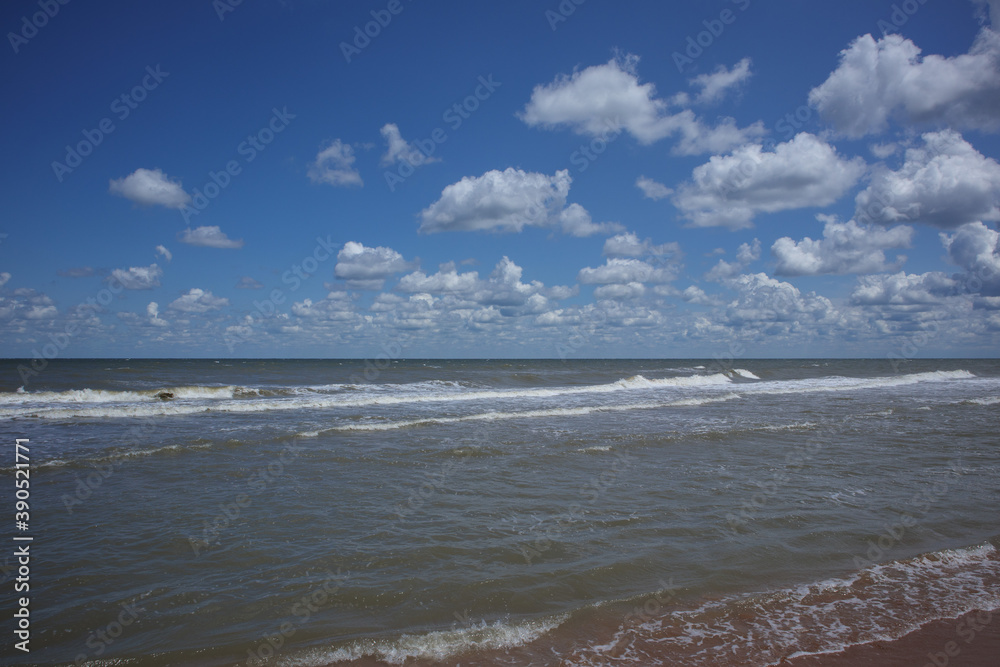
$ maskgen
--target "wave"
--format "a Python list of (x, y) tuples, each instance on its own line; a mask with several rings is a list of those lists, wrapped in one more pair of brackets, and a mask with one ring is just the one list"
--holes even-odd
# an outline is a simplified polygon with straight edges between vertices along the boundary
[(740, 398), (740, 394), (729, 394), (722, 396), (685, 399), (668, 402), (652, 402), (578, 407), (574, 408), (556, 408), (505, 412), (500, 410), (453, 417), (432, 417), (382, 422), (345, 424), (315, 431), (299, 433), (300, 437), (315, 437), (322, 433), (341, 431), (382, 431), (434, 424), (451, 424), (472, 421), (491, 421), (545, 417), (565, 417), (586, 415), (598, 412), (614, 412), (671, 407), (695, 406), (712, 403), (727, 401)]
[[(137, 448), (131, 449), (119, 448), (109, 452), (104, 452), (100, 455), (89, 455), (83, 458), (69, 460), (56, 458), (34, 464), (39, 469), (55, 468), (98, 469), (109, 465), (114, 466), (123, 464), (127, 460), (158, 455), (165, 453), (178, 453), (208, 449), (214, 447), (216, 443), (208, 441), (197, 440), (193, 442), (165, 445), (149, 448)], [(6, 473), (14, 471), (14, 466), (0, 468), (0, 472)]]
[(695, 606), (664, 609), (664, 614), (647, 615), (622, 623), (611, 639), (596, 640), (566, 657), (567, 665), (605, 665), (612, 656), (631, 656), (619, 664), (660, 664), (658, 658), (669, 655), (672, 663), (698, 666), (722, 664), (777, 665), (792, 657), (837, 652), (851, 645), (894, 640), (933, 620), (957, 617), (976, 609), (993, 609), (1000, 605), (1000, 553), (990, 542), (972, 547), (928, 553), (914, 558), (867, 565), (851, 575), (752, 595), (735, 595), (707, 601)]
[(11, 405), (41, 403), (94, 403), (117, 402), (136, 400), (144, 400), (143, 392), (124, 391), (112, 391), (88, 389), (72, 390), (60, 392), (25, 392), (22, 387), (17, 392), (0, 394), (0, 405)]
[(964, 380), (981, 379), (965, 369), (954, 371), (935, 371), (896, 376), (881, 376), (866, 378), (861, 378), (838, 376), (794, 380), (764, 381), (740, 385), (740, 391), (746, 393), (776, 395), (806, 393), (856, 391), (897, 387), (934, 382), (948, 382)]
[(92, 404), (146, 402), (179, 399), (208, 399), (212, 400), (229, 399), (240, 396), (260, 396), (259, 390), (244, 387), (230, 386), (180, 386), (148, 390), (133, 390), (121, 391), (90, 389), (82, 389), (57, 392), (48, 391), (36, 392), (19, 391), (10, 393), (0, 393), (0, 405), (57, 404)]
[(984, 406), (996, 405), (996, 404), (1000, 403), (1000, 396), (992, 396), (990, 397), (986, 397), (974, 399), (970, 399), (966, 402), (973, 404)]
[(315, 386), (292, 386), (284, 387), (225, 385), (165, 386), (153, 389), (117, 390), (106, 390), (85, 388), (72, 390), (28, 392), (21, 387), (15, 392), (0, 393), (0, 405), (43, 406), (50, 404), (106, 404), (157, 403), (189, 400), (216, 401), (234, 399), (248, 399), (332, 393), (339, 392), (358, 387), (356, 385), (330, 384)]
[[(49, 392), (22, 395), (41, 397), (30, 405), (26, 400), (23, 409), (0, 409), (0, 418), (16, 416), (61, 419), (79, 417), (140, 417), (170, 415), (186, 415), (208, 411), (227, 412), (258, 412), (274, 410), (339, 408), (355, 408), (429, 402), (548, 398), (579, 394), (591, 394), (632, 390), (677, 389), (726, 385), (732, 382), (724, 374), (678, 378), (650, 379), (638, 375), (601, 385), (569, 386), (533, 389), (491, 390), (469, 390), (459, 383), (416, 383), (422, 388), (404, 394), (387, 391), (387, 385), (362, 385), (373, 388), (360, 398), (346, 397), (344, 393), (333, 395), (295, 393), (285, 396), (259, 397), (275, 400), (224, 400), (252, 394), (254, 389), (235, 387), (197, 388), (178, 388), (178, 392), (162, 390), (158, 393), (172, 393), (167, 399), (187, 399), (191, 402), (180, 400), (150, 400), (158, 395), (156, 391), (136, 392), (112, 392), (117, 398), (92, 402), (114, 404), (95, 407), (85, 404), (78, 407), (48, 407), (52, 404), (74, 404), (73, 392), (61, 392), (48, 396)], [(215, 402), (195, 402), (190, 399), (210, 399)], [(436, 387), (438, 391), (426, 391), (427, 386)], [(450, 391), (439, 391), (447, 386)]]
[(395, 383), (336, 383), (317, 385), (308, 385), (292, 388), (299, 393), (325, 393), (370, 391), (416, 393), (426, 391), (460, 389), (474, 387), (472, 383), (456, 380), (426, 380), (417, 382), (403, 384)]
[(761, 378), (749, 371), (744, 369), (734, 369), (734, 373), (737, 375), (747, 379), (760, 380)]
[(293, 667), (318, 667), (340, 662), (357, 661), (367, 658), (374, 658), (390, 664), (403, 664), (413, 660), (427, 660), (440, 662), (461, 654), (473, 651), (501, 651), (524, 645), (536, 640), (560, 625), (568, 618), (567, 614), (553, 617), (519, 622), (499, 621), (489, 624), (484, 621), (467, 627), (435, 631), (422, 634), (405, 634), (395, 639), (373, 639), (358, 641), (343, 647), (314, 649), (295, 656), (287, 656), (279, 660), (278, 664)]
[[(364, 408), (438, 402), (521, 400), (593, 395), (616, 392), (664, 391), (713, 392), (732, 386), (732, 378), (723, 373), (649, 379), (639, 374), (605, 384), (509, 389), (486, 389), (459, 382), (434, 380), (406, 385), (321, 385), (302, 387), (183, 386), (137, 391), (113, 391), (86, 389), (52, 392), (25, 393), (15, 392), (0, 394), (0, 419), (23, 417), (47, 419), (96, 418), (133, 418), (192, 415), (202, 413), (250, 413), (287, 410), (312, 410)], [(848, 391), (899, 386), (927, 382), (941, 382), (974, 379), (975, 375), (966, 370), (928, 372), (897, 376), (866, 378), (831, 376), (820, 378), (740, 383), (740, 391), (756, 394), (780, 394), (829, 391)], [(747, 370), (735, 371), (746, 380), (758, 377)], [(700, 395), (689, 399), (697, 402), (703, 400)]]
[(764, 431), (780, 431), (806, 429), (812, 429), (820, 425), (816, 422), (795, 422), (795, 423), (757, 426), (750, 429), (751, 430)]

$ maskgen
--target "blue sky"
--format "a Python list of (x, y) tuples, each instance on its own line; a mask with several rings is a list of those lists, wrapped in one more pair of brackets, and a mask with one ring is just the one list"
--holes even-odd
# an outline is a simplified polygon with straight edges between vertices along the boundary
[(36, 0), (3, 4), (0, 23), (5, 33), (0, 244), (0, 339), (5, 357), (45, 358), (100, 356), (258, 357), (471, 356), (479, 357), (946, 356), (994, 356), (1000, 341), (1000, 111), (1000, 3), (953, 0), (803, 2), (751, 0), (610, 3), (598, 1), (474, 3), (293, 1), (64, 4)]

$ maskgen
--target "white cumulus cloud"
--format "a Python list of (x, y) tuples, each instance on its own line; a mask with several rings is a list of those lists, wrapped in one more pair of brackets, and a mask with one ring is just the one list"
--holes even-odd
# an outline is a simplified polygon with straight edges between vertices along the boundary
[[(397, 287), (398, 291), (411, 293), (415, 296), (423, 295), (437, 308), (447, 304), (458, 312), (468, 314), (473, 307), (499, 308), (497, 312), (505, 317), (541, 313), (548, 309), (552, 301), (571, 296), (577, 292), (566, 287), (547, 288), (537, 279), (526, 283), (523, 279), (523, 268), (504, 255), (487, 278), (481, 280), (477, 272), (458, 273), (454, 263), (443, 264), (435, 274), (430, 275), (417, 271), (403, 277)], [(436, 302), (433, 295), (441, 295)], [(385, 302), (392, 308), (398, 306)]]
[(657, 268), (644, 261), (632, 258), (618, 258), (612, 257), (607, 259), (604, 265), (595, 268), (587, 267), (580, 270), (576, 279), (582, 284), (612, 284), (645, 283), (664, 283), (672, 281), (677, 277), (675, 267), (670, 267)]
[(190, 245), (223, 249), (238, 249), (243, 247), (244, 243), (243, 239), (237, 240), (229, 239), (225, 233), (221, 231), (220, 226), (203, 226), (193, 229), (187, 228), (180, 234), (179, 239), (182, 242)]
[(750, 67), (752, 61), (748, 58), (744, 58), (730, 69), (722, 65), (718, 66), (714, 72), (700, 75), (691, 80), (691, 84), (701, 89), (694, 101), (699, 104), (709, 104), (717, 102), (723, 98), (727, 91), (747, 81), (751, 75)]
[(939, 234), (948, 255), (949, 260), (966, 271), (965, 275), (957, 277), (972, 291), (978, 291), (987, 296), (1000, 296), (1000, 233), (977, 221), (959, 227), (954, 234)]
[(841, 53), (841, 63), (825, 82), (810, 92), (808, 101), (842, 134), (854, 138), (884, 131), (892, 118), (904, 123), (933, 123), (989, 131), (1000, 131), (1000, 118), (996, 111), (1000, 106), (1000, 35), (988, 28), (984, 28), (968, 53), (951, 58), (934, 55), (921, 56), (921, 50), (911, 41), (897, 34), (888, 34), (876, 41), (869, 33), (859, 37)]
[(789, 283), (777, 280), (763, 273), (739, 275), (728, 281), (727, 285), (736, 291), (739, 297), (727, 306), (727, 318), (731, 324), (786, 323), (788, 327), (795, 328), (807, 325), (806, 323), (834, 319), (838, 313), (830, 300), (812, 292), (804, 294), (797, 288)]
[(599, 300), (604, 300), (627, 301), (640, 298), (646, 294), (646, 288), (642, 283), (636, 282), (629, 282), (631, 283), (619, 284), (615, 283), (602, 285), (594, 289), (594, 297)]
[(158, 302), (150, 302), (147, 306), (147, 315), (149, 324), (159, 327), (163, 327), (168, 326), (169, 323), (164, 319), (160, 317)]
[(335, 186), (362, 186), (363, 182), (359, 172), (353, 166), (356, 159), (353, 148), (339, 139), (335, 139), (326, 147), (319, 151), (314, 161), (310, 166), (306, 176), (314, 183), (325, 183)]
[(348, 241), (339, 252), (333, 274), (338, 278), (350, 281), (352, 286), (361, 289), (381, 289), (385, 278), (395, 273), (407, 271), (413, 268), (413, 264), (405, 260), (401, 254), (390, 248), (381, 246), (368, 248), (359, 242)]
[(871, 306), (930, 305), (938, 303), (947, 295), (953, 292), (956, 282), (941, 272), (929, 272), (922, 274), (909, 274), (901, 271), (893, 274), (877, 274), (859, 277), (851, 296), (853, 304)]
[(141, 168), (123, 178), (110, 180), (109, 190), (112, 194), (119, 195), (141, 205), (159, 205), (169, 208), (181, 209), (192, 200), (183, 189), (180, 182), (171, 180), (164, 172), (159, 169), (152, 170)]
[(864, 227), (851, 220), (842, 224), (832, 217), (818, 216), (821, 220), (825, 220), (822, 239), (814, 240), (808, 237), (798, 242), (786, 236), (778, 239), (770, 249), (777, 261), (776, 274), (789, 276), (831, 274), (864, 273), (876, 273), (899, 269), (900, 260), (893, 266), (887, 266), (884, 250), (909, 247), (913, 236), (913, 229), (906, 226), (899, 226), (889, 229), (878, 227)]
[(0, 321), (17, 321), (22, 320), (37, 321), (53, 319), (58, 315), (58, 311), (50, 297), (31, 288), (19, 288), (12, 291), (12, 297), (0, 295)]
[(985, 220), (1000, 221), (1000, 163), (985, 157), (953, 130), (924, 133), (922, 146), (911, 148), (906, 151), (904, 164), (896, 171), (885, 169), (875, 172), (869, 187), (857, 194), (855, 217), (858, 221), (888, 223), (908, 221), (921, 222), (941, 228), (954, 228), (969, 222)]
[(400, 131), (397, 125), (393, 123), (387, 123), (379, 130), (386, 143), (386, 151), (381, 160), (382, 166), (389, 166), (401, 162), (405, 162), (415, 167), (421, 165), (439, 161), (439, 158), (427, 155), (402, 138)]
[(620, 257), (667, 256), (673, 259), (679, 259), (682, 253), (679, 244), (674, 242), (658, 245), (653, 244), (651, 239), (640, 240), (634, 232), (626, 232), (607, 239), (603, 247), (603, 255), (610, 257)]
[(134, 290), (146, 290), (161, 286), (159, 279), (163, 276), (163, 271), (156, 263), (145, 267), (131, 267), (127, 269), (114, 269), (111, 273), (110, 280), (121, 284), (125, 289)]
[(989, 22), (994, 29), (1000, 26), (1000, 0), (972, 0), (977, 6), (977, 14), (979, 15), (981, 23)]
[(681, 292), (681, 298), (686, 302), (704, 306), (717, 306), (722, 305), (722, 301), (716, 296), (710, 296), (701, 288), (695, 285), (691, 285)]
[(747, 270), (750, 264), (760, 258), (761, 246), (759, 239), (754, 238), (752, 243), (742, 243), (738, 248), (735, 262), (730, 262), (720, 259), (716, 265), (706, 274), (705, 278), (710, 281), (719, 282), (729, 279)]
[(534, 310), (545, 305), (545, 298), (540, 294), (545, 287), (541, 282), (536, 280), (529, 283), (522, 282), (523, 269), (505, 255), (496, 266), (489, 279), (478, 285), (473, 297), (477, 303), (486, 306), (511, 307), (525, 305), (531, 298), (535, 297)]
[[(760, 122), (746, 128), (738, 128), (732, 118), (722, 119), (716, 127), (708, 126), (689, 109), (670, 114), (668, 102), (656, 97), (655, 86), (650, 83), (640, 84), (637, 73), (638, 56), (630, 55), (613, 59), (606, 64), (588, 67), (569, 76), (561, 75), (549, 84), (535, 86), (529, 101), (518, 117), (531, 127), (553, 128), (566, 127), (580, 134), (598, 136), (624, 130), (641, 143), (648, 144), (676, 135), (680, 140), (673, 152), (685, 155), (723, 151), (764, 135), (764, 128)], [(715, 83), (705, 79), (705, 86), (712, 86), (713, 94), (724, 89), (721, 80)]]
[(476, 287), (479, 281), (477, 272), (458, 273), (454, 264), (450, 263), (440, 267), (439, 271), (429, 276), (421, 271), (416, 271), (401, 278), (397, 286), (400, 291), (412, 293), (447, 293), (464, 294), (472, 292)]
[(170, 308), (178, 311), (195, 314), (202, 314), (225, 307), (229, 304), (228, 298), (218, 297), (214, 296), (211, 291), (203, 290), (199, 288), (191, 288), (188, 292), (175, 300), (170, 304)]
[(672, 189), (663, 184), (641, 175), (636, 181), (636, 185), (642, 192), (644, 197), (655, 200), (663, 199), (673, 193)]
[(751, 226), (754, 216), (760, 213), (829, 205), (838, 199), (857, 182), (867, 167), (861, 157), (848, 160), (840, 156), (833, 147), (812, 134), (800, 133), (790, 141), (778, 144), (773, 152), (765, 152), (760, 144), (745, 145), (724, 156), (716, 156), (693, 170), (692, 181), (682, 185), (672, 200), (694, 227), (722, 226), (737, 229)]
[(559, 223), (572, 180), (567, 170), (557, 171), (553, 176), (511, 168), (502, 171), (492, 170), (478, 177), (464, 177), (460, 181), (445, 187), (439, 199), (421, 212), (420, 232), (431, 233), (447, 231), (476, 231), (519, 232), (526, 226), (550, 226)]
[(589, 213), (580, 204), (572, 203), (559, 213), (558, 219), (562, 232), (568, 235), (579, 237), (585, 237), (600, 233), (612, 233), (624, 229), (621, 225), (613, 222), (597, 223), (593, 222)]
[(357, 314), (352, 301), (346, 293), (340, 292), (331, 292), (322, 300), (315, 302), (308, 298), (294, 304), (291, 309), (293, 314), (301, 318), (323, 321), (346, 322), (354, 320)]

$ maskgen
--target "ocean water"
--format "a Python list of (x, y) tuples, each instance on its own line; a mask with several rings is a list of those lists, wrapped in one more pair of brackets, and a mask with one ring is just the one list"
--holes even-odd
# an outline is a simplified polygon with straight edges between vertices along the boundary
[(927, 621), (1000, 605), (1000, 362), (993, 360), (917, 360), (893, 367), (887, 360), (740, 360), (734, 368), (708, 360), (445, 361), (253, 360), (57, 360), (22, 388), (15, 361), (1, 362), (0, 427), (4, 440), (0, 502), (14, 515), (15, 438), (30, 439), (30, 527), (19, 533), (11, 520), (1, 558), (5, 608), (14, 609), (15, 535), (30, 536), (30, 654), (14, 649), (9, 615), (0, 657), (4, 664), (187, 665), (257, 664), (299, 666), (401, 664), (508, 665), (771, 665), (793, 656), (900, 636)]

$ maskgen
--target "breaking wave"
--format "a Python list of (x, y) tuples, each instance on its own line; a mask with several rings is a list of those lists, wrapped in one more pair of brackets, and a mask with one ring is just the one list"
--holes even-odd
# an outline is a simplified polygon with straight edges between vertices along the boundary
[[(433, 403), (557, 398), (625, 392), (629, 393), (658, 392), (696, 394), (684, 398), (699, 405), (706, 396), (733, 386), (731, 377), (722, 373), (651, 379), (636, 375), (605, 384), (506, 389), (485, 389), (458, 382), (429, 381), (402, 385), (323, 385), (300, 387), (185, 386), (135, 391), (84, 390), (0, 393), (0, 419), (25, 418), (52, 419), (90, 418), (135, 418), (219, 412), (228, 413), (249, 413), (289, 410), (314, 410)], [(975, 379), (975, 375), (966, 370), (929, 372), (887, 377), (857, 378), (834, 376), (797, 380), (763, 381), (748, 371), (739, 369), (734, 372), (744, 379), (757, 379), (752, 383), (740, 383), (742, 393), (765, 394), (860, 390), (930, 382), (942, 382)]]

